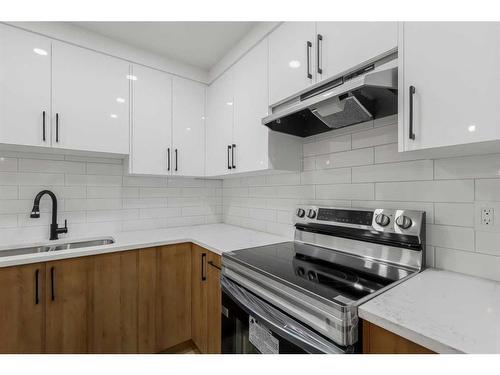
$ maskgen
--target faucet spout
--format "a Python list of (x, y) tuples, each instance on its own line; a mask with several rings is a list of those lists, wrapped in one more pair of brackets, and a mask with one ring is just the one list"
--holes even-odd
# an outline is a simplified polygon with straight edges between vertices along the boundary
[(67, 224), (65, 220), (65, 226), (61, 228), (58, 227), (57, 220), (57, 199), (55, 195), (52, 191), (48, 190), (41, 190), (36, 196), (34, 200), (34, 204), (30, 216), (32, 218), (40, 218), (40, 211), (39, 207), (41, 198), (45, 195), (49, 195), (52, 201), (52, 222), (50, 226), (50, 240), (57, 240), (60, 233), (68, 233)]

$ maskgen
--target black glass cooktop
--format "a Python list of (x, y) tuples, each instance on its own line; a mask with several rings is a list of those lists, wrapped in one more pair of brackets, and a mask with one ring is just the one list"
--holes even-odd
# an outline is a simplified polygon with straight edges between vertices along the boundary
[(409, 274), (409, 271), (393, 266), (372, 261), (337, 251), (298, 242), (286, 242), (271, 245), (240, 250), (223, 254), (223, 259), (228, 258), (265, 275), (295, 287), (301, 288), (327, 299), (348, 303), (362, 298)]

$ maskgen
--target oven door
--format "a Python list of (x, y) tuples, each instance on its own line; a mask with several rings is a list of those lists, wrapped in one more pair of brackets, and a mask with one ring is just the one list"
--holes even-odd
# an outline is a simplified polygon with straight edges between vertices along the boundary
[(308, 353), (332, 353), (345, 354), (345, 350), (300, 323), (226, 277), (221, 276), (222, 298), (222, 353), (242, 354), (249, 353), (261, 354)]

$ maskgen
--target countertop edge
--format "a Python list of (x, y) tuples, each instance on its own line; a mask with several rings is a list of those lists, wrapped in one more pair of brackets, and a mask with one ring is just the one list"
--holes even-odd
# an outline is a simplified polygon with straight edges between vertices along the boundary
[(410, 329), (381, 317), (363, 309), (363, 304), (358, 309), (358, 314), (360, 318), (378, 326), (402, 337), (437, 353), (442, 354), (464, 354), (464, 352), (454, 348)]

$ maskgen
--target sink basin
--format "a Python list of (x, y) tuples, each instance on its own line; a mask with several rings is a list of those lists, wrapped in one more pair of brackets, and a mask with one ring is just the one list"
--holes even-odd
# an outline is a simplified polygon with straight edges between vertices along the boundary
[(98, 239), (85, 241), (78, 241), (74, 242), (62, 243), (51, 245), (46, 245), (31, 247), (27, 247), (12, 249), (4, 250), (0, 251), (0, 257), (4, 257), (21, 255), (41, 253), (54, 251), (65, 250), (73, 249), (106, 245), (113, 244), (114, 240), (110, 238), (106, 238), (102, 239)]

